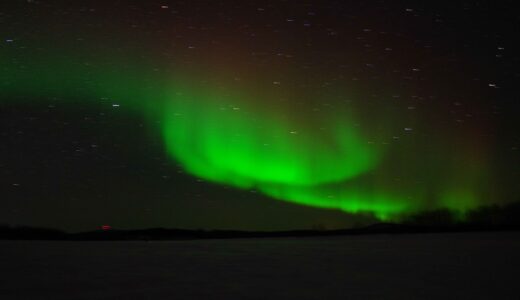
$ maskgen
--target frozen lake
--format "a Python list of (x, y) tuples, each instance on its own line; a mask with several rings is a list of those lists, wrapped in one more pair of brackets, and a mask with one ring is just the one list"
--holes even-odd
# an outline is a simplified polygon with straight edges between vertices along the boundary
[(0, 241), (0, 299), (231, 299), (520, 299), (520, 232), (503, 232), (499, 233), (473, 233), (355, 236), (312, 238), (251, 239), (149, 242), (68, 242)]

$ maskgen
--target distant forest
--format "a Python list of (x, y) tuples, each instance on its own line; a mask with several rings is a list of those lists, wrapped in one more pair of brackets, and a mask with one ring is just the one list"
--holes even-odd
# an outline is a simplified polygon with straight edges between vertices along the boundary
[(450, 210), (444, 209), (423, 212), (409, 216), (404, 220), (404, 224), (414, 225), (435, 226), (453, 226), (457, 225), (488, 226), (492, 227), (497, 226), (511, 226), (520, 225), (520, 201), (519, 201), (500, 206), (498, 205), (485, 206), (462, 213), (458, 213)]
[(7, 240), (104, 240), (181, 240), (227, 238), (293, 237), (347, 235), (374, 234), (428, 233), (443, 232), (495, 231), (520, 230), (520, 202), (516, 202), (501, 206), (488, 206), (469, 211), (462, 215), (449, 210), (439, 210), (424, 212), (410, 216), (400, 223), (379, 223), (364, 227), (358, 228), (329, 230), (321, 229), (265, 232), (255, 231), (211, 230), (195, 230), (156, 228), (136, 230), (120, 230), (104, 228), (89, 232), (69, 233), (55, 229), (41, 228), (0, 224), (0, 239)]

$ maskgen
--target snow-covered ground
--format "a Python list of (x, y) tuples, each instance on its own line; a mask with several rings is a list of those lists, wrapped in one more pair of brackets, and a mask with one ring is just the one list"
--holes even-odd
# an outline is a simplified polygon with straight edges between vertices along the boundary
[(520, 232), (502, 233), (475, 233), (355, 236), (338, 237), (222, 240), (147, 242), (44, 242), (24, 241), (20, 242), (0, 241), (0, 299), (170, 299), (419, 299), (520, 299)]

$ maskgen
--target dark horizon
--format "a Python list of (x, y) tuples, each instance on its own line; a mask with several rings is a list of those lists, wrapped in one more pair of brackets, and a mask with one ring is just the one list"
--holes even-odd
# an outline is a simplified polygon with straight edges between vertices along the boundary
[(332, 236), (343, 235), (390, 234), (432, 233), (467, 232), (500, 231), (520, 231), (520, 201), (504, 206), (489, 206), (468, 212), (464, 218), (448, 210), (429, 211), (409, 216), (400, 222), (377, 222), (370, 224), (360, 224), (347, 228), (328, 228), (321, 224), (315, 224), (309, 228), (296, 228), (285, 230), (239, 230), (231, 228), (224, 229), (206, 228), (191, 229), (187, 228), (167, 228), (163, 227), (143, 228), (115, 228), (108, 224), (103, 224), (97, 227), (82, 231), (69, 231), (53, 228), (35, 227), (19, 224), (12, 224), (0, 223), (0, 239), (15, 240), (160, 240), (234, 238), (292, 237)]

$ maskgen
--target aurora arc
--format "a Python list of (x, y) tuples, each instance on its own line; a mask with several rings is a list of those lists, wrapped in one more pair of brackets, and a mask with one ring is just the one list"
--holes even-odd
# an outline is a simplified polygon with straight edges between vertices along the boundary
[(163, 134), (168, 152), (183, 165), (188, 172), (199, 177), (244, 189), (257, 189), (267, 195), (274, 198), (317, 207), (340, 209), (350, 213), (371, 212), (381, 219), (403, 211), (407, 206), (404, 202), (388, 197), (365, 195), (345, 189), (331, 196), (327, 185), (348, 180), (370, 170), (376, 166), (380, 155), (379, 151), (368, 144), (347, 120), (325, 120), (322, 125), (331, 130), (314, 134), (312, 128), (302, 132), (291, 130), (294, 126), (281, 117), (262, 109), (252, 110), (244, 102), (227, 95), (219, 99), (218, 95), (199, 93), (192, 99), (183, 93), (178, 93), (168, 105), (164, 113)]
[[(116, 99), (149, 119), (151, 123), (159, 123), (167, 153), (189, 173), (200, 178), (242, 189), (255, 189), (272, 198), (315, 207), (340, 210), (350, 213), (370, 213), (382, 220), (389, 219), (426, 209), (443, 207), (463, 212), (479, 205), (471, 186), (476, 185), (472, 181), (466, 186), (450, 189), (436, 196), (440, 199), (436, 205), (424, 206), (421, 200), (410, 201), (402, 192), (382, 186), (374, 188), (365, 188), (356, 185), (356, 179), (378, 168), (384, 158), (384, 148), (370, 144), (367, 138), (353, 125), (358, 121), (354, 113), (344, 111), (318, 118), (303, 127), (276, 110), (267, 109), (243, 97), (255, 97), (246, 93), (221, 92), (218, 88), (185, 84), (186, 80), (178, 80), (179, 76), (163, 76), (158, 80), (142, 81), (137, 69), (106, 71), (107, 65), (85, 66), (61, 59), (62, 63), (50, 68), (43, 64), (9, 73), (2, 87), (4, 95), (59, 96), (65, 98)], [(472, 195), (465, 198), (462, 208), (455, 195)], [(421, 192), (413, 191), (416, 198), (427, 197)]]

